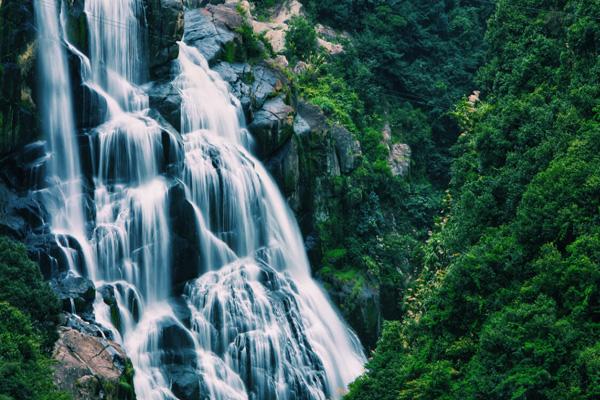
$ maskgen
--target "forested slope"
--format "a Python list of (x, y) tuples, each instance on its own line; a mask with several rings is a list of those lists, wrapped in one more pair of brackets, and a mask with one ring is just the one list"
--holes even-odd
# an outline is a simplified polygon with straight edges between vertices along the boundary
[(456, 398), (515, 399), (591, 399), (600, 396), (599, 292), (600, 232), (598, 227), (600, 199), (600, 122), (598, 117), (599, 83), (600, 3), (588, 1), (539, 1), (501, 0), (488, 23), (486, 63), (477, 74), (482, 96), (457, 104), (455, 115), (463, 131), (453, 150), (456, 158), (452, 164), (450, 186), (446, 195), (443, 212), (425, 248), (424, 271), (405, 301), (407, 314), (400, 322), (388, 323), (368, 368), (369, 372), (353, 384), (348, 399), (452, 399)]

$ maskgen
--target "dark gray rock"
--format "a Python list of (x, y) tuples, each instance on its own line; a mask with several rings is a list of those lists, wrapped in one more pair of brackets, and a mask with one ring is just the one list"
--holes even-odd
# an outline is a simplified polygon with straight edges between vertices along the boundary
[(362, 155), (360, 144), (360, 142), (353, 137), (352, 133), (342, 126), (336, 125), (331, 129), (331, 133), (334, 143), (337, 157), (339, 161), (340, 170), (343, 174), (347, 174), (354, 170), (358, 165), (359, 160)]
[(246, 63), (234, 63), (220, 62), (213, 67), (213, 70), (220, 74), (221, 78), (229, 84), (231, 92), (240, 102), (247, 119), (251, 119), (253, 111), (252, 106), (252, 87), (248, 84), (254, 80), (253, 67)]
[(67, 327), (72, 328), (86, 335), (101, 338), (105, 338), (109, 340), (114, 340), (114, 335), (112, 331), (102, 326), (95, 322), (89, 322), (84, 320), (76, 314), (68, 313), (63, 313), (61, 319), (62, 317), (61, 325)]
[(149, 98), (149, 103), (151, 108), (156, 109), (178, 132), (181, 128), (181, 104), (182, 100), (180, 91), (169, 81), (157, 81), (159, 82), (154, 82), (148, 87), (147, 91)]
[(196, 369), (190, 366), (180, 365), (167, 365), (166, 370), (171, 382), (171, 390), (179, 399), (184, 400), (208, 399), (206, 390), (201, 390), (201, 383), (200, 376), (196, 370)]
[(282, 91), (285, 86), (289, 84), (287, 78), (279, 71), (265, 63), (261, 63), (253, 69), (253, 80), (251, 92), (253, 103), (253, 107), (257, 109), (261, 108), (268, 99), (272, 98)]
[(293, 132), (292, 126), (293, 120), (293, 108), (284, 102), (283, 96), (279, 96), (264, 103), (261, 109), (254, 114), (254, 119), (248, 128), (255, 138), (259, 154), (263, 157), (268, 157), (280, 148), (291, 136)]
[(69, 41), (85, 54), (89, 54), (88, 29), (87, 18), (85, 14), (85, 0), (68, 0), (64, 3), (67, 7), (67, 11), (66, 15), (67, 19), (66, 30)]
[(266, 161), (266, 165), (269, 171), (279, 186), (292, 210), (299, 211), (302, 206), (301, 202), (303, 191), (300, 184), (300, 171), (299, 148), (298, 142), (296, 138), (292, 137), (270, 159)]
[(194, 9), (185, 12), (185, 25), (184, 42), (189, 45), (197, 48), (210, 64), (213, 64), (221, 54), (223, 49), (227, 45), (233, 45), (235, 38), (235, 34), (220, 24), (216, 24), (211, 13), (205, 9)]
[(150, 69), (152, 78), (162, 77), (170, 72), (170, 62), (178, 57), (178, 48), (177, 41), (181, 40), (184, 29), (184, 7), (183, 0), (145, 0), (146, 11), (146, 15), (148, 26), (149, 50)]
[(76, 276), (70, 273), (65, 273), (50, 281), (50, 285), (57, 296), (62, 303), (64, 311), (80, 314), (85, 320), (93, 320), (93, 306), (96, 291), (93, 282), (85, 278)]
[(310, 134), (311, 130), (311, 128), (307, 122), (306, 122), (298, 113), (294, 119), (293, 126), (293, 130), (296, 135), (301, 136), (306, 136)]
[(172, 276), (173, 288), (176, 293), (181, 293), (185, 284), (189, 281), (199, 276), (202, 267), (201, 263), (200, 242), (199, 230), (195, 223), (196, 219), (195, 211), (191, 203), (186, 199), (184, 186), (180, 183), (173, 186), (169, 192), (169, 213), (172, 230), (171, 236), (172, 250)]

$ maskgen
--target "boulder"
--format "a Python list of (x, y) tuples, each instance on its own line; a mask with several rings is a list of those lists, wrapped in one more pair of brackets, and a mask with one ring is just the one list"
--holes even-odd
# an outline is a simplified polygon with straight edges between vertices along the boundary
[(181, 40), (184, 30), (184, 7), (183, 0), (145, 0), (146, 13), (146, 17), (148, 25), (149, 51), (150, 69), (152, 79), (170, 73), (170, 62), (178, 57), (178, 46), (177, 42)]
[(388, 164), (393, 176), (404, 176), (408, 173), (410, 166), (411, 154), (411, 150), (408, 144), (395, 143), (391, 145), (389, 154), (388, 159)]
[(50, 285), (57, 296), (62, 303), (63, 310), (67, 312), (76, 313), (80, 315), (87, 320), (93, 320), (94, 311), (93, 306), (96, 292), (93, 282), (83, 277), (76, 276), (70, 273), (65, 273), (50, 281)]
[(252, 103), (252, 90), (251, 85), (254, 80), (254, 70), (252, 66), (246, 63), (236, 63), (220, 62), (213, 67), (213, 70), (220, 74), (222, 79), (228, 83), (232, 94), (239, 100), (247, 119), (251, 118), (253, 110)]
[(185, 12), (185, 31), (183, 40), (187, 44), (196, 48), (206, 59), (211, 65), (215, 63), (222, 53), (225, 46), (234, 46), (235, 34), (223, 24), (216, 23), (213, 19), (213, 14), (205, 9), (193, 9)]
[(285, 103), (282, 95), (267, 101), (258, 112), (254, 115), (254, 119), (248, 128), (255, 138), (259, 154), (263, 157), (267, 157), (271, 155), (281, 147), (292, 135), (293, 113), (293, 108)]
[(301, 137), (310, 135), (311, 129), (311, 128), (304, 118), (301, 117), (300, 114), (297, 114), (294, 119), (293, 126), (293, 130), (295, 134)]
[(253, 78), (251, 90), (251, 94), (253, 103), (253, 108), (260, 109), (268, 99), (275, 97), (279, 93), (280, 93), (289, 85), (289, 81), (282, 72), (266, 63), (262, 63), (253, 68)]
[(54, 369), (54, 381), (58, 388), (71, 394), (74, 400), (131, 400), (136, 398), (133, 387), (133, 369), (123, 349), (113, 341), (83, 333), (69, 327), (61, 327), (59, 331), (59, 338), (55, 345), (53, 357), (56, 362)]

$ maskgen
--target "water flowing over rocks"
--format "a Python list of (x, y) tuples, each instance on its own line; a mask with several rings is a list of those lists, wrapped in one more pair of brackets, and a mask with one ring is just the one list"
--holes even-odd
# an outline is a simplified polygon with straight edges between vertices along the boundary
[[(237, 29), (243, 21), (232, 2), (184, 2), (180, 0), (38, 0), (22, 3), (23, 10), (9, 0), (1, 4), (2, 12), (18, 10), (31, 27), (35, 19), (40, 36), (24, 36), (22, 64), (17, 63), (22, 80), (13, 88), (31, 103), (32, 117), (41, 119), (45, 142), (32, 142), (35, 128), (3, 147), (0, 178), (0, 231), (24, 242), (63, 303), (64, 319), (56, 349), (56, 383), (77, 398), (133, 398), (133, 390), (142, 399), (321, 399), (340, 396), (346, 384), (360, 373), (365, 360), (357, 338), (343, 323), (319, 286), (312, 280), (302, 238), (290, 211), (261, 162), (268, 166), (293, 210), (312, 214), (309, 167), (313, 165), (306, 151), (314, 137), (328, 141), (327, 157), (335, 166), (326, 173), (345, 173), (353, 168), (346, 156), (359, 154), (342, 136), (323, 131), (315, 133), (308, 117), (301, 116), (287, 78), (274, 61), (229, 63), (224, 59), (230, 46), (242, 46)], [(40, 91), (30, 90), (33, 75), (28, 63), (39, 64)], [(44, 105), (38, 117), (33, 99)]]
[[(231, 2), (188, 2), (184, 11), (183, 1), (119, 0), (118, 4), (132, 6), (131, 19), (120, 22), (112, 33), (102, 29), (93, 16), (114, 10), (98, 0), (66, 1), (65, 32), (69, 40), (62, 44), (73, 105), (73, 142), (63, 149), (77, 149), (81, 177), (54, 194), (56, 164), (49, 141), (30, 142), (39, 136), (34, 125), (24, 130), (22, 121), (17, 126), (25, 135), (5, 146), (0, 175), (0, 232), (25, 242), (32, 258), (37, 260), (63, 302), (66, 327), (96, 339), (112, 338), (128, 352), (139, 371), (135, 385), (142, 388), (137, 398), (247, 398), (248, 394), (262, 398), (322, 398), (335, 390), (328, 386), (340, 377), (327, 376), (329, 356), (318, 339), (309, 338), (312, 331), (289, 317), (310, 309), (314, 299), (303, 300), (303, 292), (320, 293), (314, 287), (303, 288), (286, 270), (286, 259), (305, 257), (265, 246), (276, 208), (267, 209), (256, 199), (273, 196), (259, 164), (263, 162), (298, 219), (310, 261), (320, 260), (317, 226), (332, 213), (337, 194), (333, 179), (353, 172), (363, 154), (357, 140), (343, 127), (330, 124), (321, 109), (297, 99), (288, 78), (275, 59), (255, 63), (227, 61), (227, 48), (241, 45), (236, 29), (242, 21)], [(345, 282), (325, 282), (330, 294), (359, 336), (368, 342), (380, 324), (379, 291), (366, 285), (351, 309), (345, 303), (353, 288)], [(410, 161), (410, 148), (388, 141), (390, 167), (395, 174), (405, 175)], [(14, 62), (20, 69), (19, 89), (30, 104), (33, 119), (37, 109), (33, 70)], [(103, 48), (107, 38), (126, 31), (132, 41), (147, 29), (147, 41), (124, 50)], [(3, 12), (18, 10), (31, 25), (33, 4), (23, 1), (18, 8), (9, 0), (1, 5)], [(71, 220), (82, 222), (55, 230), (65, 198), (69, 198)], [(22, 47), (28, 63), (38, 63), (34, 36)], [(263, 336), (253, 333), (273, 324), (280, 329)], [(247, 368), (247, 353), (263, 364)], [(246, 208), (225, 199), (248, 198)], [(241, 299), (214, 294), (216, 290), (239, 294)], [(286, 337), (304, 344), (290, 349)], [(203, 92), (219, 101), (203, 102)], [(243, 317), (235, 308), (245, 301)], [(104, 56), (103, 65), (93, 62), (98, 55)], [(123, 50), (132, 56), (120, 60)], [(318, 294), (317, 304), (328, 302)], [(157, 374), (146, 372), (161, 365)], [(300, 377), (298, 370), (311, 371)], [(123, 16), (104, 15), (112, 20)]]

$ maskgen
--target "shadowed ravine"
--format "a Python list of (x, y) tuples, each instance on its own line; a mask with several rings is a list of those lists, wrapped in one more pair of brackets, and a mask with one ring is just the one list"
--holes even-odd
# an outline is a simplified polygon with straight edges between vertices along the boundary
[[(177, 132), (151, 108), (144, 89), (148, 73), (144, 8), (141, 0), (85, 0), (89, 34), (89, 57), (66, 41), (65, 22), (60, 12), (60, 0), (36, 0), (36, 21), (40, 35), (44, 127), (52, 155), (50, 171), (54, 183), (46, 197), (56, 238), (68, 235), (78, 242), (78, 251), (64, 246), (71, 273), (92, 278), (97, 288), (95, 319), (113, 330), (135, 366), (135, 390), (138, 399), (322, 399), (339, 397), (349, 382), (360, 374), (365, 359), (358, 339), (350, 332), (310, 274), (310, 269), (297, 223), (268, 173), (252, 153), (252, 139), (247, 131), (239, 103), (197, 50), (181, 40), (172, 82), (181, 94), (181, 132)], [(81, 82), (101, 103), (101, 123), (83, 134), (76, 132), (67, 57), (78, 60)], [(181, 236), (193, 239), (194, 245), (181, 256)], [(82, 148), (91, 149), (85, 158), (80, 153)], [(83, 159), (89, 160), (90, 168), (83, 168)]]

